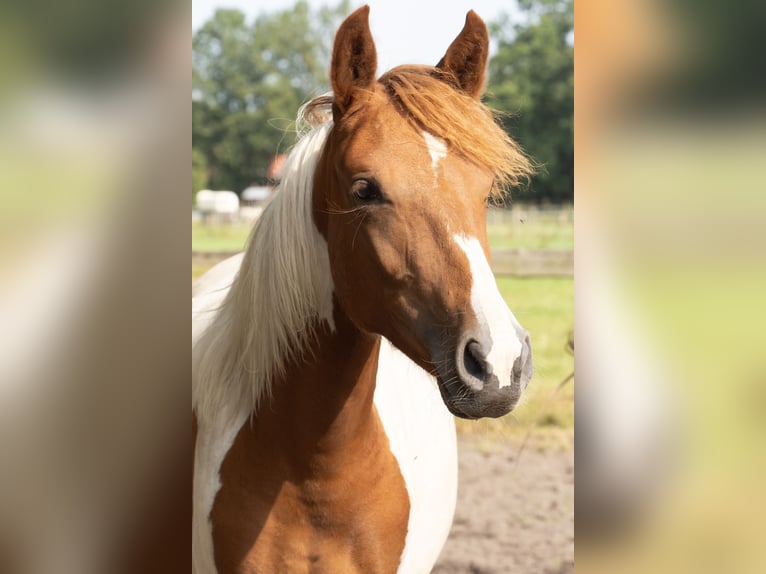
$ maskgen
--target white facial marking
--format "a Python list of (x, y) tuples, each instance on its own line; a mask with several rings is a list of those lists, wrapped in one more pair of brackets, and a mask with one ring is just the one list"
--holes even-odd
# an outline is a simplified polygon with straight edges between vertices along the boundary
[(523, 331), (500, 294), (493, 274), (481, 245), (478, 239), (455, 234), (454, 239), (467, 256), (472, 276), (471, 304), (481, 331), (486, 330), (492, 343), (487, 357), (487, 361), (498, 378), (500, 387), (509, 386), (511, 382), (511, 375), (514, 362), (520, 356), (522, 349), (522, 342), (517, 333)]
[(431, 166), (434, 173), (434, 177), (436, 178), (437, 171), (440, 161), (446, 157), (447, 153), (447, 146), (445, 141), (434, 136), (426, 131), (423, 131), (422, 134), (432, 160)]

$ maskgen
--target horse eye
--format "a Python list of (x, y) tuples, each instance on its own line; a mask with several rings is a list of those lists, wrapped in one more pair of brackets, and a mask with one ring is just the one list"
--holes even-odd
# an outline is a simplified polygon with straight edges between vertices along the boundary
[(382, 199), (382, 194), (378, 185), (373, 181), (362, 179), (354, 181), (352, 185), (352, 194), (359, 200), (365, 202), (370, 202)]

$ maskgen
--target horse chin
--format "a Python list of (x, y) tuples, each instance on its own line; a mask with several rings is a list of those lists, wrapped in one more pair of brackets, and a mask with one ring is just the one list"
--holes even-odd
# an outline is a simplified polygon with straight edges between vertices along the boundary
[[(438, 373), (436, 377), (438, 387), (444, 403), (451, 414), (462, 419), (475, 420), (482, 418), (499, 418), (511, 412), (518, 402), (519, 398), (518, 394), (511, 391), (498, 393), (490, 391), (489, 396), (481, 391), (475, 392), (466, 389), (455, 375), (443, 377)], [(451, 385), (445, 382), (451, 380)], [(456, 390), (455, 385), (460, 385)]]
[(441, 378), (437, 378), (437, 383), (444, 403), (450, 413), (455, 416), (463, 419), (472, 420), (476, 420), (482, 417), (469, 414), (461, 409), (459, 405), (460, 401), (454, 399), (444, 390), (445, 388)]

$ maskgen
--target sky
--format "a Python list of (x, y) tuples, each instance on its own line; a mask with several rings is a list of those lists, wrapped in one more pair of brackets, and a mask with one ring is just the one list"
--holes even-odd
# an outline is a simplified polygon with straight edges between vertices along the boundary
[[(370, 23), (377, 50), (379, 75), (394, 66), (407, 63), (436, 65), (449, 45), (462, 28), (466, 13), (473, 8), (485, 21), (495, 20), (502, 13), (514, 14), (515, 0), (352, 0), (352, 7), (357, 7), (367, 3), (371, 6)], [(192, 30), (195, 30), (211, 17), (217, 8), (239, 8), (252, 20), (260, 13), (286, 9), (294, 5), (295, 0), (193, 0)], [(312, 7), (338, 4), (338, 0), (308, 0)]]

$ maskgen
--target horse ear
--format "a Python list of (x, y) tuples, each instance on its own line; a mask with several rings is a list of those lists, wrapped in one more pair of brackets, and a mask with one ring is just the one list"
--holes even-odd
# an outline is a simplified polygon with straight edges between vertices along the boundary
[(485, 22), (472, 10), (467, 13), (464, 28), (449, 47), (445, 55), (436, 67), (447, 72), (457, 83), (456, 87), (476, 99), (480, 98), (484, 90), (485, 71), (489, 52), (489, 36)]
[(358, 89), (370, 89), (374, 84), (376, 77), (377, 58), (375, 45), (369, 27), (369, 6), (365, 5), (354, 12), (342, 23), (336, 35), (334, 44), (330, 74), (331, 83), (334, 94), (333, 114), (337, 120), (349, 107), (353, 100), (354, 91)]

